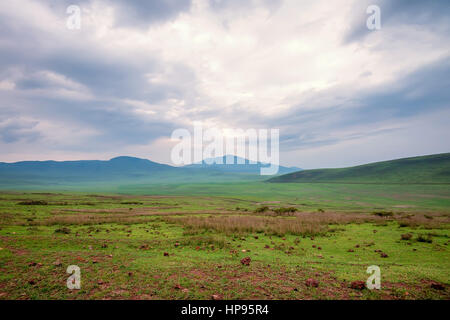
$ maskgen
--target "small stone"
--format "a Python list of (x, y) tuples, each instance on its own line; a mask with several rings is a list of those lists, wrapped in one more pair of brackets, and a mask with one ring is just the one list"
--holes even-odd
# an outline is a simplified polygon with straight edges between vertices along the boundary
[(353, 281), (350, 286), (353, 289), (357, 290), (361, 290), (365, 289), (365, 282), (363, 281)]
[(305, 281), (306, 286), (311, 287), (316, 287), (316, 289), (319, 285), (319, 281), (311, 278), (310, 278), (306, 280), (306, 283)]
[(436, 290), (445, 290), (445, 286), (443, 284), (435, 282), (434, 282), (432, 283), (431, 284), (431, 288), (435, 289)]
[(246, 257), (244, 258), (240, 261), (241, 263), (242, 264), (248, 266), (250, 265), (251, 259), (250, 257)]
[(52, 264), (59, 267), (60, 266), (62, 266), (62, 262), (58, 259)]

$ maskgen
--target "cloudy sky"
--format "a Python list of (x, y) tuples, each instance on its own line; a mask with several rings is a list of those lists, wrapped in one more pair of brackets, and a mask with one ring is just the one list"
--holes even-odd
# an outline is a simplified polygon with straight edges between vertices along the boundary
[[(368, 162), (450, 151), (450, 1), (394, 0), (247, 0), (168, 0), (164, 1), (96, 0), (16, 0), (0, 2), (0, 161), (41, 160), (107, 159), (120, 155), (132, 155), (170, 164), (171, 134), (175, 128), (192, 128), (193, 123), (201, 123), (206, 127), (231, 128), (278, 128), (280, 132), (280, 164), (307, 168), (348, 166)], [(367, 6), (377, 4), (381, 10), (381, 30), (370, 31), (366, 26)], [(81, 30), (67, 29), (67, 7), (72, 4), (81, 7)]]

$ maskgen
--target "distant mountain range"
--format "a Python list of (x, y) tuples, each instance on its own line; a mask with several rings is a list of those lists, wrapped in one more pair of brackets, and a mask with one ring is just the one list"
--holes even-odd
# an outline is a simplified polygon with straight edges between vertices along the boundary
[(403, 184), (450, 184), (450, 153), (443, 153), (434, 155), (406, 158), (363, 165), (346, 168), (305, 170), (275, 177), (269, 180), (269, 182), (278, 182), (305, 183), (315, 182), (328, 183), (379, 183), (388, 184), (392, 183)]
[[(226, 155), (219, 157), (206, 159), (199, 163), (194, 164), (185, 166), (185, 168), (206, 169), (211, 170), (215, 170), (223, 172), (246, 173), (259, 174), (261, 168), (269, 167), (270, 165), (265, 163), (257, 162), (252, 162), (247, 159), (232, 155)], [(278, 174), (284, 174), (288, 173), (302, 170), (301, 168), (293, 167), (289, 167), (279, 166)]]
[[(113, 183), (117, 182), (124, 183), (161, 183), (226, 181), (247, 180), (258, 180), (267, 179), (267, 176), (259, 176), (260, 168), (266, 166), (261, 163), (252, 164), (246, 159), (242, 159), (245, 164), (227, 164), (226, 159), (237, 158), (233, 156), (224, 156), (224, 164), (217, 164), (219, 159), (207, 159), (201, 164), (195, 164), (182, 167), (174, 167), (169, 165), (157, 163), (149, 160), (131, 157), (121, 156), (107, 161), (97, 160), (65, 161), (26, 161), (11, 163), (0, 163), (0, 187), (4, 189), (11, 187), (16, 188), (38, 186), (62, 186), (74, 184), (93, 183)], [(289, 168), (280, 166), (279, 170), (280, 174), (298, 171), (300, 168)], [(214, 163), (208, 166), (207, 163)]]
[(215, 183), (245, 181), (264, 181), (282, 183), (370, 183), (387, 184), (392, 183), (413, 184), (426, 184), (439, 183), (450, 184), (450, 153), (401, 159), (374, 163), (347, 168), (329, 169), (302, 170), (298, 168), (280, 166), (279, 175), (272, 178), (260, 175), (260, 169), (268, 164), (259, 163), (249, 163), (249, 160), (232, 156), (227, 156), (206, 160), (200, 163), (177, 167), (158, 163), (145, 159), (121, 156), (107, 161), (95, 160), (69, 161), (27, 161), (12, 163), (0, 163), (0, 189), (7, 190), (38, 189), (51, 189), (55, 190), (75, 187), (81, 190), (88, 187), (93, 190), (97, 187), (114, 189), (114, 186), (139, 185), (156, 185), (190, 183)]

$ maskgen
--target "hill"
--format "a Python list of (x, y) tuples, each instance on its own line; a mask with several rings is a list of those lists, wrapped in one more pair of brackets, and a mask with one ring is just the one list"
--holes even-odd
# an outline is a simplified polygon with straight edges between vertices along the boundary
[(306, 170), (279, 176), (268, 180), (269, 182), (300, 183), (304, 182), (331, 183), (377, 183), (390, 184), (394, 183), (403, 184), (450, 184), (450, 153), (415, 157), (379, 162), (347, 168)]
[[(107, 160), (53, 161), (25, 161), (13, 163), (0, 163), (0, 189), (57, 189), (69, 187), (75, 187), (83, 189), (84, 187), (95, 188), (113, 187), (121, 185), (182, 183), (201, 183), (264, 180), (267, 176), (261, 176), (259, 170), (262, 164), (251, 165), (248, 160), (244, 159), (245, 164), (223, 165), (190, 165), (182, 167), (176, 167), (151, 161), (150, 160), (131, 157), (122, 156)], [(281, 166), (280, 173), (292, 172), (298, 169), (290, 169)]]

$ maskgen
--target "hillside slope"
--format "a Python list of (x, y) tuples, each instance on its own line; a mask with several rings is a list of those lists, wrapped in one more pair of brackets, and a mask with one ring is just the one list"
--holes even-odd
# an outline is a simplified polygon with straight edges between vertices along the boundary
[(270, 182), (291, 182), (295, 183), (310, 182), (337, 183), (408, 183), (421, 184), (439, 183), (450, 184), (450, 153), (440, 154), (400, 159), (374, 163), (347, 168), (306, 170), (292, 173), (276, 177), (268, 180)]

